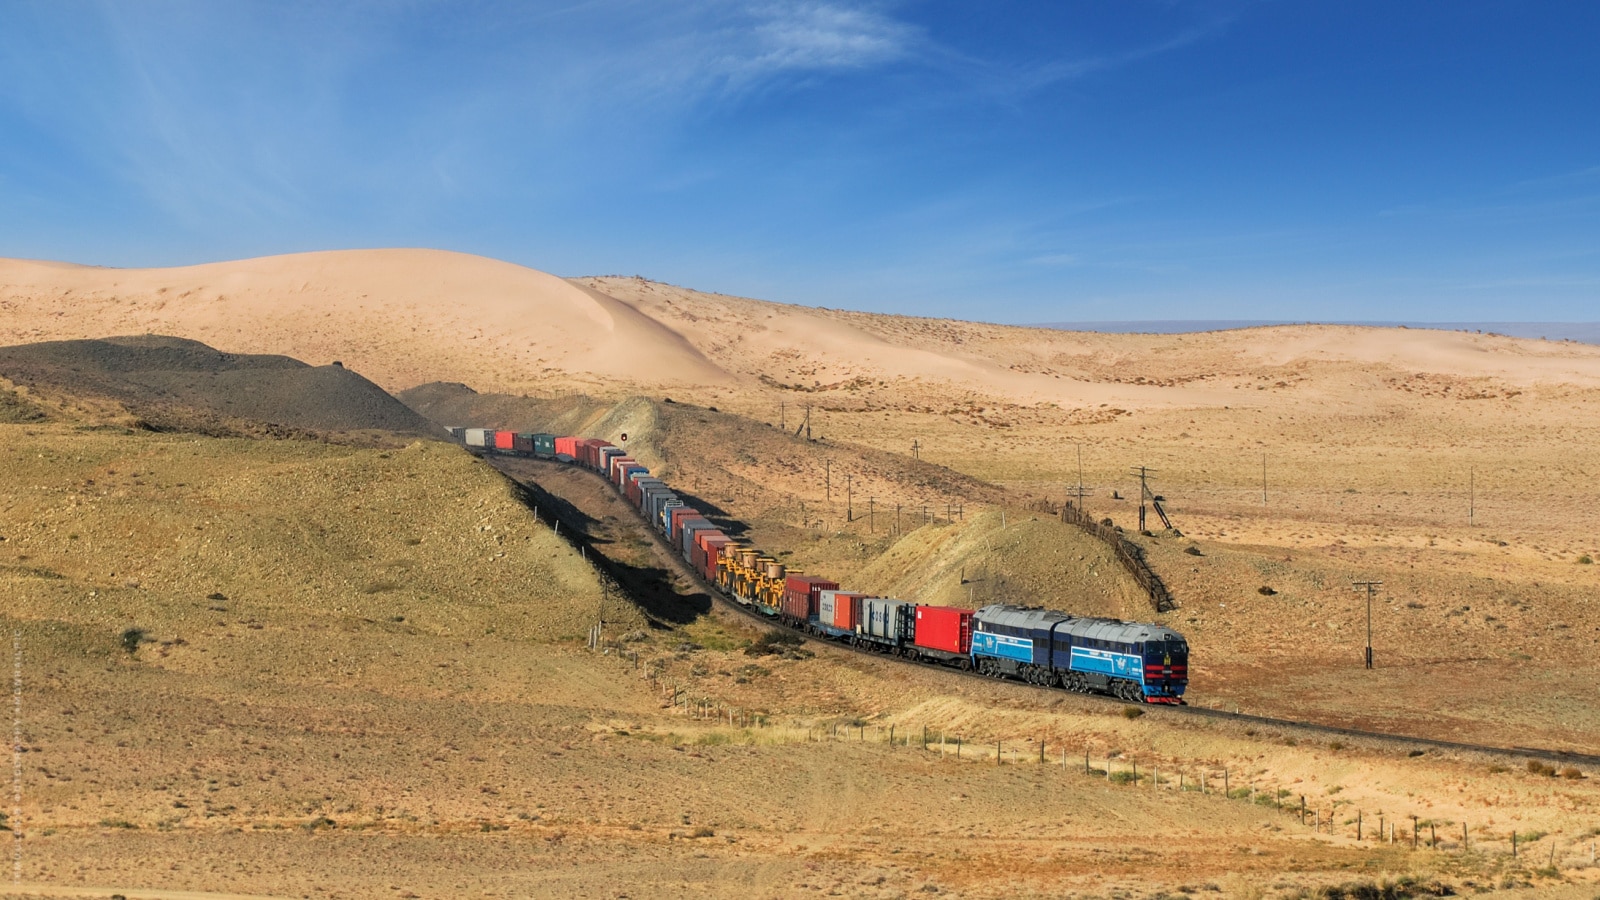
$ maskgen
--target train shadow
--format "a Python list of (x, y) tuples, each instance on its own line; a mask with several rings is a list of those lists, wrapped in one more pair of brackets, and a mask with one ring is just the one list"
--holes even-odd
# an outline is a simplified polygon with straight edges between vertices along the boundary
[[(609, 532), (635, 527), (646, 530), (643, 522), (613, 523), (597, 518), (570, 501), (545, 489), (534, 480), (542, 474), (537, 465), (524, 460), (495, 460), (496, 468), (511, 479), (517, 490), (519, 499), (543, 521), (553, 525), (559, 523), (558, 533), (567, 543), (580, 551), (588, 562), (610, 578), (646, 616), (655, 628), (667, 628), (686, 625), (709, 613), (714, 602), (708, 594), (692, 586), (686, 589), (679, 586), (685, 582), (664, 566), (632, 563), (607, 550), (620, 545), (622, 534), (613, 535)], [(586, 472), (578, 477), (592, 477)]]

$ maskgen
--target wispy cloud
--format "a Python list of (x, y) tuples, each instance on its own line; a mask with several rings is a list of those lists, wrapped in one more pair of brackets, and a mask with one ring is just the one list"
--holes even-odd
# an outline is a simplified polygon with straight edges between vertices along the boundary
[(851, 69), (890, 62), (903, 58), (920, 38), (918, 30), (872, 9), (841, 6), (836, 4), (808, 2), (770, 6), (755, 12), (753, 26), (749, 30), (750, 45), (741, 58), (731, 60), (732, 71), (755, 75), (796, 70)]

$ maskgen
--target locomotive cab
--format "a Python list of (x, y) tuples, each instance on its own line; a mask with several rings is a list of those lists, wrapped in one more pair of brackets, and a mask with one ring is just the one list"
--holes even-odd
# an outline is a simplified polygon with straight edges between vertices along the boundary
[(1144, 675), (1144, 692), (1148, 702), (1180, 703), (1187, 684), (1187, 670), (1188, 648), (1182, 638), (1172, 634), (1162, 639), (1148, 640), (1143, 643)]

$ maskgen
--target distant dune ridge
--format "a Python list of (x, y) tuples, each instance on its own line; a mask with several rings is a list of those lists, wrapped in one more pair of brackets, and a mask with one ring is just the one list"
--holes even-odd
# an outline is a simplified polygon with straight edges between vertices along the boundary
[[(1303, 361), (1498, 379), (1516, 386), (1546, 381), (1600, 384), (1600, 348), (1469, 333), (1315, 325), (1176, 335), (1100, 334), (846, 312), (728, 297), (622, 277), (564, 279), (512, 264), (458, 253), (399, 249), (319, 252), (168, 269), (122, 270), (37, 261), (0, 260), (0, 344), (144, 333), (176, 334), (234, 352), (285, 354), (320, 365), (339, 359), (392, 392), (432, 381), (459, 381), (487, 391), (525, 392), (594, 387), (609, 391), (697, 386), (713, 389), (764, 388), (806, 392), (882, 390), (901, 396), (949, 396), (952, 391), (1024, 404), (1111, 405), (1134, 409), (1238, 402), (1226, 380), (1248, 370)], [(1124, 371), (1133, 358), (1142, 363), (1138, 379)]]

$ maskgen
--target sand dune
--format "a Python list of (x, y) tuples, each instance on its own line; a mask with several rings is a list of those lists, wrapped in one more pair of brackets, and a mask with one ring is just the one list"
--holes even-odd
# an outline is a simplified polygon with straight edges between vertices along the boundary
[(554, 372), (628, 383), (721, 383), (729, 377), (677, 335), (623, 303), (542, 272), (478, 257), (429, 250), (377, 250), (312, 253), (170, 269), (121, 270), (27, 261), (0, 261), (0, 344), (150, 332), (184, 336), (234, 352), (281, 353), (322, 365), (336, 359), (391, 390), (441, 378), (515, 390)]

